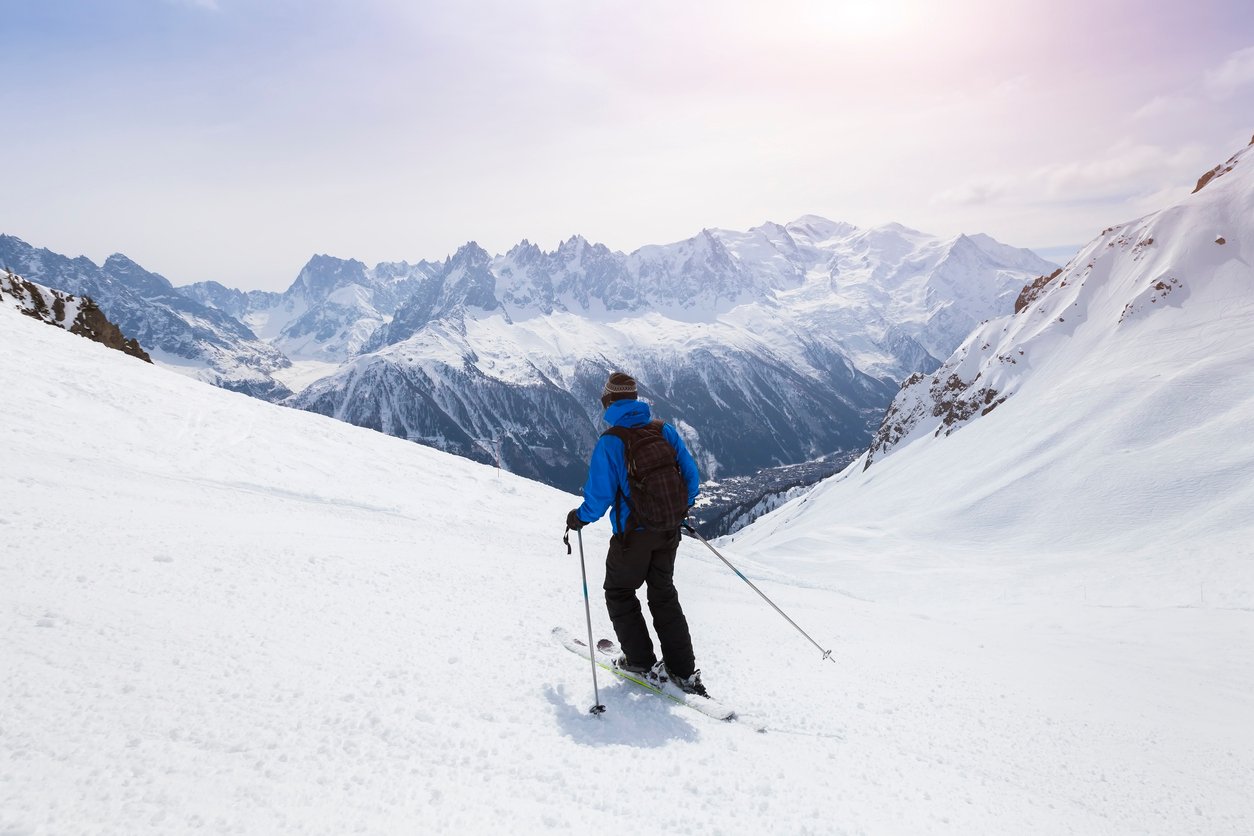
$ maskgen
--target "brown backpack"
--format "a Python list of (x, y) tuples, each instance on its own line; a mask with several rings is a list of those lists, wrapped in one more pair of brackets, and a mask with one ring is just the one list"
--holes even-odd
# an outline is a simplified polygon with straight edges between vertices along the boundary
[(629, 511), (627, 531), (641, 526), (648, 530), (675, 531), (688, 514), (688, 487), (680, 471), (676, 450), (663, 435), (663, 422), (656, 420), (639, 427), (612, 427), (601, 434), (618, 437), (624, 445), (630, 495), (624, 495), (619, 488), (619, 496), (626, 501)]

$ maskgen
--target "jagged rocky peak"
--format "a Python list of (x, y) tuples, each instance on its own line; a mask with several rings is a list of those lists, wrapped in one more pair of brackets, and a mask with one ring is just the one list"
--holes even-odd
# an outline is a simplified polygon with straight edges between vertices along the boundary
[(712, 230), (705, 227), (697, 237), (693, 239), (695, 252), (704, 256), (712, 263), (726, 269), (740, 270), (740, 266), (725, 245)]
[(556, 253), (564, 255), (577, 254), (583, 251), (588, 245), (588, 241), (582, 235), (574, 234), (567, 239), (559, 243)]
[(101, 266), (103, 270), (119, 277), (135, 277), (147, 280), (156, 279), (165, 286), (174, 287), (162, 276), (146, 269), (129, 257), (121, 253), (114, 253), (107, 257)]
[(0, 302), (7, 303), (23, 314), (100, 343), (151, 364), (151, 359), (135, 339), (126, 337), (118, 326), (109, 320), (90, 297), (73, 295), (28, 281), (7, 270), (0, 272)]
[(533, 264), (543, 258), (544, 254), (539, 246), (524, 238), (507, 252), (506, 257), (515, 264), (525, 266)]
[(491, 272), (492, 257), (477, 242), (471, 241), (464, 245), (450, 258), (444, 273), (444, 288), (439, 309), (440, 314), (452, 312), (457, 306), (464, 305), (490, 310), (500, 306), (495, 294), (496, 277)]
[(159, 274), (147, 270), (122, 253), (114, 253), (107, 258), (101, 268), (106, 274), (123, 282), (133, 289), (145, 294), (162, 294), (176, 292), (171, 282)]
[(492, 270), (498, 278), (497, 292), (502, 302), (519, 310), (529, 310), (545, 314), (552, 313), (554, 308), (553, 269), (550, 263), (551, 257), (527, 239), (523, 239), (505, 254), (494, 259)]
[(423, 260), (413, 263), (402, 260), (395, 262), (381, 262), (373, 267), (373, 273), (377, 281), (386, 284), (402, 283), (408, 281), (419, 280), (423, 277), (431, 274), (439, 269), (439, 265)]
[(460, 247), (453, 255), (449, 256), (435, 274), (417, 284), (413, 292), (397, 310), (391, 322), (377, 329), (362, 347), (361, 352), (369, 352), (406, 340), (430, 322), (447, 317), (455, 318), (463, 316), (467, 307), (491, 310), (501, 307), (495, 293), (497, 277), (491, 272), (492, 258), (476, 241), (470, 241)]
[(364, 263), (355, 259), (346, 260), (323, 254), (316, 254), (308, 261), (286, 293), (290, 296), (300, 294), (312, 299), (324, 298), (337, 289), (353, 284), (368, 286), (372, 283), (367, 276), (367, 268)]
[(454, 254), (447, 259), (446, 264), (451, 267), (487, 267), (491, 261), (491, 256), (475, 241), (471, 240), (457, 249)]

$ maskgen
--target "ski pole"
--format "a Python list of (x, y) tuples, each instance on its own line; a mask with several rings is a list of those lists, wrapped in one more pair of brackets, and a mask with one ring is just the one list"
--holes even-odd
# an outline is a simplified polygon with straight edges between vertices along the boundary
[[(582, 534), (580, 530), (576, 530), (579, 548), (580, 562), (588, 632), (588, 648), (593, 680), (595, 704), (590, 710), (590, 714), (599, 715), (605, 712), (606, 708), (599, 700), (599, 692), (592, 634), (589, 597), (582, 541)], [(569, 531), (569, 526), (563, 538), (570, 554)]]
[(682, 530), (697, 538), (738, 576), (769, 604), (799, 632), (823, 653), (823, 659), (835, 662), (831, 655), (833, 650), (826, 650), (798, 625), (755, 585), (736, 567), (721, 554), (693, 527), (685, 521), (681, 525)]

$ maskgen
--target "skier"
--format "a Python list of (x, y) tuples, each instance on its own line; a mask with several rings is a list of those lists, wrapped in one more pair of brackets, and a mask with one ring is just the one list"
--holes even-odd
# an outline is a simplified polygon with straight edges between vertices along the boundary
[[(576, 531), (597, 520), (611, 508), (612, 536), (606, 560), (604, 588), (608, 612), (623, 654), (616, 663), (623, 670), (655, 680), (669, 679), (686, 692), (708, 697), (695, 662), (689, 629), (672, 579), (680, 536), (679, 526), (699, 493), (699, 475), (695, 462), (673, 426), (651, 420), (650, 405), (638, 399), (636, 380), (624, 373), (614, 372), (608, 376), (601, 398), (605, 420), (612, 428), (602, 435), (592, 453), (587, 480), (583, 490), (584, 503), (567, 514), (566, 527)], [(660, 475), (641, 479), (628, 471), (650, 455), (643, 448), (652, 445), (656, 454), (659, 434), (667, 445), (663, 459), (673, 454), (672, 466), (659, 468)], [(664, 658), (658, 662), (636, 591), (647, 584), (647, 601)], [(669, 503), (671, 511), (653, 514), (648, 527), (643, 518)]]

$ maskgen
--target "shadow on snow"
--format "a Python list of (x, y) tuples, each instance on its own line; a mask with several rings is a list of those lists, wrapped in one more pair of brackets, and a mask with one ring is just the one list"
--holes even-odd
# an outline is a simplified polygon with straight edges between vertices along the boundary
[(693, 726), (661, 698), (643, 692), (625, 683), (613, 683), (599, 689), (602, 702), (608, 708), (601, 716), (590, 715), (591, 694), (587, 695), (587, 706), (573, 701), (562, 687), (545, 686), (544, 695), (554, 708), (554, 715), (561, 732), (577, 743), (590, 746), (624, 745), (640, 748), (658, 748), (677, 741), (692, 742), (700, 738)]

